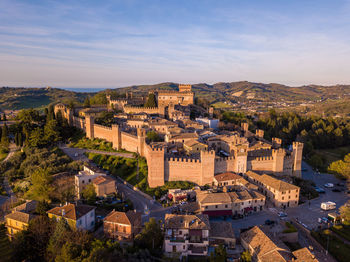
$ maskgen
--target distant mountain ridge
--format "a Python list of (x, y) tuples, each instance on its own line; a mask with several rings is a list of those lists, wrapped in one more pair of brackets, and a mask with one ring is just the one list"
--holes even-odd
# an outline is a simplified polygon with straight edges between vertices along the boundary
[[(193, 91), (196, 92), (196, 96), (209, 98), (210, 100), (221, 99), (253, 99), (265, 101), (280, 99), (286, 100), (305, 101), (311, 101), (336, 98), (343, 96), (350, 96), (350, 85), (335, 85), (331, 86), (311, 85), (306, 85), (298, 87), (292, 87), (280, 84), (274, 83), (267, 84), (244, 81), (238, 82), (220, 82), (210, 85), (205, 83), (193, 84)], [(135, 85), (117, 89), (118, 92), (132, 91), (135, 92), (147, 92), (156, 89), (176, 89), (178, 85), (177, 83), (169, 82), (152, 85)]]

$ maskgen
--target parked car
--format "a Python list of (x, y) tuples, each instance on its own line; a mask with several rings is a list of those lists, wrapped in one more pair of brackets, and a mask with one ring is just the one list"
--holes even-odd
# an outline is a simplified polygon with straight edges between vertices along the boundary
[(287, 217), (287, 214), (284, 212), (279, 212), (278, 215), (280, 217)]
[(325, 202), (321, 203), (321, 209), (325, 210), (329, 210), (336, 209), (336, 203), (329, 201), (327, 202)]
[(335, 188), (331, 190), (334, 192), (342, 192), (342, 190), (338, 188)]
[(265, 225), (274, 225), (275, 223), (275, 221), (271, 220), (270, 221), (269, 219), (265, 221)]
[(334, 186), (334, 184), (330, 183), (326, 183), (324, 186), (327, 188), (333, 188)]
[(325, 193), (325, 190), (324, 189), (319, 187), (315, 187), (315, 190), (319, 193)]

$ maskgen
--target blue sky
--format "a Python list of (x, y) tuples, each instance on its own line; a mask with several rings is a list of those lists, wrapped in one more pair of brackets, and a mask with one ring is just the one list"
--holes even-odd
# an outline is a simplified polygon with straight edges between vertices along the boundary
[(0, 0), (0, 86), (39, 86), (72, 87), (119, 87), (134, 84), (150, 84), (168, 81), (187, 83), (207, 83), (239, 81), (243, 80), (270, 83), (274, 82), (291, 85), (316, 84), (350, 84), (350, 0), (336, 1), (310, 0), (229, 0), (178, 0), (62, 1), (35, 1)]

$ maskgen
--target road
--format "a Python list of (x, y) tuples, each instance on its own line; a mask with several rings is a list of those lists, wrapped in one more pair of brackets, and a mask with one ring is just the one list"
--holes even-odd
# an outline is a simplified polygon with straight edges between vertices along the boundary
[[(119, 193), (123, 194), (125, 198), (130, 199), (133, 203), (135, 209), (143, 214), (144, 220), (148, 220), (147, 217), (155, 217), (163, 220), (164, 214), (168, 211), (165, 209), (157, 202), (153, 200), (149, 197), (145, 197), (141, 192), (135, 190), (128, 185), (123, 183), (121, 179), (117, 179), (117, 189)], [(84, 154), (85, 152), (89, 152), (101, 154), (113, 155), (132, 158), (134, 157), (131, 153), (108, 152), (95, 150), (91, 150), (75, 148), (70, 148), (65, 145), (60, 147), (60, 149), (71, 158), (74, 160), (89, 161), (89, 160)]]

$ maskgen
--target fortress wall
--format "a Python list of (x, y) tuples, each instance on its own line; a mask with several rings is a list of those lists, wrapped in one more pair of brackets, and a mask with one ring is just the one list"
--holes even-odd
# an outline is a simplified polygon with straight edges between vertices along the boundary
[(226, 172), (230, 171), (234, 172), (234, 165), (235, 159), (232, 157), (228, 157), (230, 158), (216, 158), (215, 160), (214, 173), (217, 174)]
[(247, 168), (248, 170), (265, 171), (272, 171), (273, 169), (274, 159), (273, 161), (272, 157), (259, 157), (259, 158), (249, 161), (248, 160)]
[(186, 181), (190, 181), (195, 183), (201, 185), (201, 176), (202, 178), (201, 169), (201, 164), (199, 160), (187, 159), (175, 158), (165, 159), (164, 168), (165, 168), (164, 177), (165, 181), (180, 181), (178, 180)]
[(137, 147), (139, 147), (138, 138), (137, 136), (132, 135), (125, 132), (121, 132), (121, 148), (122, 148), (128, 151), (133, 152), (137, 152), (141, 150)]
[(112, 128), (103, 126), (101, 125), (95, 124), (93, 125), (94, 131), (94, 136), (95, 138), (99, 138), (104, 139), (109, 142), (113, 142), (113, 137)]
[(124, 112), (127, 113), (141, 113), (154, 114), (158, 114), (159, 112), (159, 108), (157, 107), (141, 107), (125, 106), (124, 108)]
[(72, 120), (73, 126), (74, 126), (85, 131), (86, 129), (85, 124), (85, 120), (79, 117), (72, 116)]

